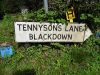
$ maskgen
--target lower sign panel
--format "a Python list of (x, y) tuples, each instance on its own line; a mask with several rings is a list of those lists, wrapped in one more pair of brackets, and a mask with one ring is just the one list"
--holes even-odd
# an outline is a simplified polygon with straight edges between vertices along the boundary
[[(15, 38), (16, 42), (82, 42), (84, 41), (92, 34), (90, 30), (87, 28), (86, 30), (86, 26), (85, 24), (71, 23), (70, 23), (67, 25), (59, 23), (60, 24), (56, 23), (48, 23), (32, 22), (17, 22), (13, 23), (15, 24)], [(88, 35), (85, 40), (85, 34), (87, 31), (87, 29), (90, 31), (88, 34)]]

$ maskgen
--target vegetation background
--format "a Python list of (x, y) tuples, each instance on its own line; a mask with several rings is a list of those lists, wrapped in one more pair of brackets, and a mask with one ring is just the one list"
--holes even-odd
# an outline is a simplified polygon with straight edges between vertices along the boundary
[[(0, 56), (0, 75), (100, 75), (100, 38), (97, 38), (96, 36), (96, 32), (100, 32), (100, 0), (49, 0), (49, 10), (47, 14), (45, 14), (45, 12), (43, 8), (43, 0), (0, 0), (0, 43), (10, 43), (13, 47), (13, 51), (14, 53), (11, 57), (7, 57), (3, 59)], [(15, 42), (14, 24), (12, 24), (16, 21), (31, 21), (48, 22), (67, 23), (66, 17), (65, 14), (68, 9), (69, 6), (73, 6), (75, 10), (76, 17), (75, 22), (83, 22), (87, 24), (93, 33), (93, 35), (83, 43), (20, 43), (20, 44)], [(29, 12), (25, 14), (22, 14), (21, 11), (21, 7), (27, 7), (29, 10)]]

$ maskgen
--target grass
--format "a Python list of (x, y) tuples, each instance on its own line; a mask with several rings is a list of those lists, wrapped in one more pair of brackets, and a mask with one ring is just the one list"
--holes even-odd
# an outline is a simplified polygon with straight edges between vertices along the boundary
[[(13, 45), (14, 54), (10, 58), (0, 59), (0, 75), (100, 75), (100, 47), (98, 43), (96, 42), (100, 42), (100, 39), (98, 39), (93, 35), (83, 43), (77, 44), (73, 45), (75, 44), (61, 43), (29, 43), (19, 44), (14, 42), (14, 26), (13, 22), (16, 21), (16, 18), (10, 15), (6, 15), (3, 20), (0, 26), (0, 43), (6, 42), (11, 43), (12, 47)], [(22, 20), (21, 16), (18, 15), (17, 18), (19, 18), (19, 16)]]

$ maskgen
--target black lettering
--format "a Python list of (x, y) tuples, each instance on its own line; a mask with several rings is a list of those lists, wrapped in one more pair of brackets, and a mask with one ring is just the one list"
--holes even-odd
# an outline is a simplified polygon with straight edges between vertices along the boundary
[(72, 40), (72, 34), (68, 34), (68, 40)]
[(40, 31), (41, 31), (43, 25), (39, 25)]
[(62, 35), (62, 39), (65, 39), (72, 40), (72, 34), (65, 34), (67, 35)]
[(21, 31), (21, 25), (23, 24), (17, 24), (19, 27), (19, 31)]
[(62, 35), (62, 39), (67, 39), (67, 33), (66, 35)]
[(32, 31), (32, 25), (27, 25), (27, 29), (28, 31)]
[(31, 34), (29, 34), (29, 39), (32, 40), (33, 39), (33, 35)]
[(34, 35), (34, 40), (37, 40), (35, 34)]
[(77, 31), (78, 33), (79, 29), (79, 26), (74, 26), (74, 32)]
[(69, 30), (69, 31), (73, 31), (73, 26), (71, 26)]
[(47, 25), (44, 25), (44, 31), (47, 31)]
[(53, 30), (52, 29), (52, 25), (49, 25), (48, 28), (49, 31)]
[(79, 32), (83, 32), (84, 30), (85, 29), (81, 27), (83, 26), (79, 26)]
[(53, 34), (48, 34), (48, 39), (52, 39), (51, 36)]
[(67, 26), (65, 26), (65, 31), (68, 31), (70, 30), (67, 30)]
[(34, 25), (33, 23), (33, 31), (37, 31), (38, 30), (37, 25)]
[(61, 38), (61, 34), (58, 34), (57, 38), (60, 40)]
[(55, 40), (57, 36), (55, 35), (57, 34), (53, 34), (53, 38), (52, 36), (53, 40)]
[(27, 29), (26, 24), (23, 24), (23, 31), (27, 31)]
[(83, 26), (71, 26), (69, 30), (69, 31), (76, 32), (81, 32), (85, 30), (81, 27)]
[(48, 35), (46, 34), (43, 35), (44, 40), (47, 40), (46, 36)]
[(43, 40), (42, 34), (40, 34), (39, 36), (40, 37), (38, 38)]
[(53, 25), (53, 31), (57, 31), (57, 25)]
[(58, 25), (58, 31), (62, 31), (62, 29), (61, 25)]

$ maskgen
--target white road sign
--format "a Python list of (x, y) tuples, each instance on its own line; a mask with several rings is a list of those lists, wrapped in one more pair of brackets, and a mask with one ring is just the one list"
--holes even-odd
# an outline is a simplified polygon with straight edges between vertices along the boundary
[(79, 23), (81, 24), (77, 23), (69, 23), (68, 25), (59, 23), (48, 23), (32, 22), (16, 22), (14, 23), (15, 27), (15, 38), (16, 42), (83, 42), (88, 38), (89, 38), (90, 35), (92, 35), (92, 33), (85, 23)]

